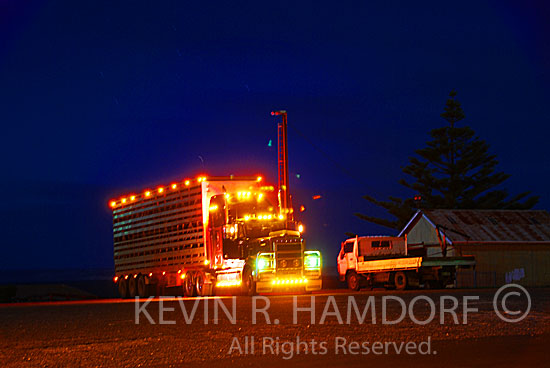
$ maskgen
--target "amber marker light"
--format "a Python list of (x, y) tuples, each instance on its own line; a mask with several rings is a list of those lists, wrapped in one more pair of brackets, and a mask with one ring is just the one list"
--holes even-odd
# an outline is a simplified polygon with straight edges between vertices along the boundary
[(116, 206), (116, 202), (115, 201), (111, 201), (110, 203), (110, 207), (114, 208)]
[(132, 196), (130, 197), (131, 201), (135, 201), (136, 197), (134, 196)]
[(121, 202), (124, 204), (125, 202), (126, 204), (126, 198), (122, 198)]
[(238, 286), (242, 284), (241, 280), (220, 280), (222, 281), (218, 281), (216, 284), (217, 287), (229, 287)]
[(171, 187), (172, 189), (176, 189), (177, 187), (177, 185), (176, 184), (172, 184)]
[(187, 186), (191, 185), (190, 184), (190, 180), (185, 180), (184, 184)]
[(145, 194), (146, 197), (148, 197), (152, 194), (151, 193), (150, 191), (146, 191)]
[(160, 193), (158, 194), (163, 193), (164, 189), (165, 188), (160, 187), (162, 188), (158, 188), (158, 193)]
[(257, 182), (261, 182), (263, 180), (262, 176), (258, 176), (257, 178)]

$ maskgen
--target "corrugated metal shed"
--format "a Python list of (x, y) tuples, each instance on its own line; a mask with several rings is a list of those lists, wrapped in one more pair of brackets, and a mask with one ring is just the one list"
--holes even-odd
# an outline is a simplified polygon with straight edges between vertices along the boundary
[(550, 242), (550, 213), (543, 210), (424, 210), (418, 211), (405, 228), (401, 231), (400, 236), (409, 232), (423, 216), (434, 226), (440, 226), (448, 238), (454, 243), (467, 243), (520, 242), (529, 243)]

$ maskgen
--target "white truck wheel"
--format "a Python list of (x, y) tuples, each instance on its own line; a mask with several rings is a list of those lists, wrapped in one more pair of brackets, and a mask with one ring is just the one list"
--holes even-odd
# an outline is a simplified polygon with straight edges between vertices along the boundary
[(350, 271), (347, 276), (347, 281), (348, 287), (350, 290), (357, 291), (360, 289), (360, 282), (358, 274), (354, 271)]

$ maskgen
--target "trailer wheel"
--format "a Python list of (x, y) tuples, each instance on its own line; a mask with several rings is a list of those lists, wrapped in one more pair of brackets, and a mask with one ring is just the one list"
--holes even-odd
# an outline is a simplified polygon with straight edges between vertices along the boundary
[(196, 292), (198, 296), (205, 296), (205, 285), (204, 287), (205, 281), (205, 277), (204, 272), (200, 271), (196, 273), (195, 278), (195, 284)]
[(243, 295), (252, 296), (255, 294), (255, 284), (253, 278), (252, 273), (249, 267), (246, 267), (243, 272), (242, 277), (242, 293)]
[(397, 290), (405, 290), (407, 286), (407, 276), (405, 272), (399, 271), (400, 272), (396, 272), (394, 276), (394, 283)]
[(355, 271), (350, 271), (347, 275), (347, 284), (349, 289), (354, 291), (358, 291), (360, 288), (360, 286), (359, 277)]
[(140, 297), (145, 298), (143, 297), (149, 297), (148, 286), (145, 281), (145, 277), (143, 276), (139, 276), (137, 282), (137, 293)]
[(123, 277), (119, 277), (118, 282), (118, 291), (121, 298), (124, 299), (128, 298), (128, 287), (127, 280)]
[(134, 298), (137, 294), (137, 281), (136, 277), (130, 276), (128, 279), (128, 294), (130, 298)]
[(192, 297), (196, 296), (196, 293), (194, 281), (194, 276), (192, 272), (187, 272), (186, 275), (183, 286), (184, 296), (188, 297)]

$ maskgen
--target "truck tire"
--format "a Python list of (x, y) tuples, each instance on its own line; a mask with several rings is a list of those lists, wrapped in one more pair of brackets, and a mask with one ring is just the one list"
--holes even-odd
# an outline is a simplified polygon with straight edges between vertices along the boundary
[(127, 280), (123, 277), (119, 277), (117, 284), (118, 284), (118, 291), (121, 298), (124, 299), (128, 298), (128, 287)]
[(252, 296), (254, 295), (256, 290), (255, 283), (253, 278), (252, 273), (249, 267), (246, 267), (243, 272), (242, 277), (242, 293), (243, 295)]
[(196, 296), (196, 292), (194, 280), (194, 274), (191, 272), (187, 272), (186, 275), (183, 286), (184, 296), (188, 297), (192, 297)]
[(140, 297), (144, 298), (149, 296), (149, 289), (144, 276), (138, 276), (137, 285), (137, 293), (139, 296)]
[(397, 290), (405, 290), (407, 287), (408, 282), (407, 281), (407, 276), (405, 272), (399, 271), (400, 272), (396, 272), (394, 276), (394, 283)]
[(206, 296), (205, 291), (205, 281), (206, 279), (204, 273), (200, 271), (196, 273), (195, 278), (195, 286), (196, 294), (199, 296)]
[(137, 293), (137, 278), (132, 276), (131, 275), (128, 279), (128, 294), (130, 298), (132, 298), (136, 297)]
[(357, 291), (360, 289), (360, 282), (358, 274), (354, 271), (350, 271), (346, 276), (347, 282), (348, 287), (350, 290)]

